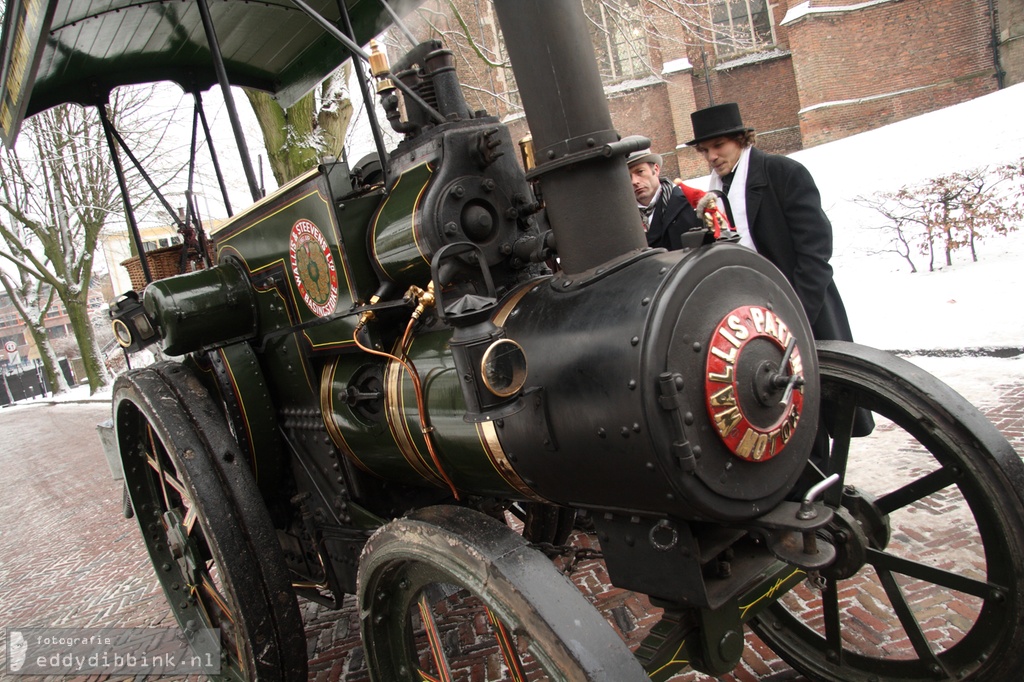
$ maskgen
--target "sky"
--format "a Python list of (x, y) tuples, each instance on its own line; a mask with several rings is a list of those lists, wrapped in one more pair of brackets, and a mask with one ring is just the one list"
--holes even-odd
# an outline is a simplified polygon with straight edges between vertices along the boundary
[[(212, 133), (219, 161), (223, 171), (233, 211), (237, 213), (249, 206), (252, 202), (250, 191), (243, 171), (230, 123), (228, 111), (219, 87), (215, 86), (202, 94), (204, 108)], [(186, 161), (191, 133), (193, 98), (171, 82), (156, 83), (151, 105), (153, 112), (173, 112), (171, 133), (168, 137), (180, 148), (182, 163)], [(268, 162), (262, 135), (254, 113), (242, 89), (235, 87), (232, 91), (236, 109), (246, 138), (247, 148), (257, 176), (268, 194), (278, 187)], [(201, 176), (196, 182), (196, 190), (204, 217), (223, 218), (227, 215), (200, 130), (200, 150), (197, 163)], [(349, 84), (349, 93), (354, 109), (354, 119), (346, 136), (348, 153), (352, 159), (358, 159), (374, 149), (365, 114), (365, 107), (355, 77), (351, 76)], [(380, 120), (388, 133), (389, 129), (383, 115), (379, 113)], [(172, 194), (180, 195), (183, 189), (183, 187)]]
[[(234, 212), (239, 212), (253, 202), (242, 168), (225, 104), (219, 86), (202, 93), (203, 106), (213, 135), (218, 159), (222, 168)], [(162, 114), (169, 112), (169, 127), (165, 138), (167, 146), (178, 149), (174, 156), (184, 163), (188, 161), (188, 147), (191, 134), (193, 103), (192, 96), (184, 92), (175, 84), (168, 82), (154, 84), (154, 91), (149, 103), (153, 111)], [(272, 191), (276, 186), (266, 158), (261, 133), (249, 102), (240, 88), (233, 88), (233, 97), (246, 138), (248, 150), (258, 179), (262, 168), (263, 180), (268, 192)], [(200, 174), (195, 185), (204, 217), (223, 218), (227, 216), (206, 147), (202, 131), (200, 129), (197, 165)], [(169, 200), (176, 205), (184, 188), (184, 173), (180, 188), (169, 189)]]

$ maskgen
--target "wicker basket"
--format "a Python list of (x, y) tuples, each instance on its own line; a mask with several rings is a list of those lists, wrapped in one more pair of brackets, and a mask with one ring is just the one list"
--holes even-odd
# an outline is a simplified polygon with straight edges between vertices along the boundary
[[(146, 252), (147, 260), (153, 281), (184, 273), (180, 270), (182, 245), (179, 244), (151, 250)], [(121, 265), (127, 269), (133, 289), (140, 291), (146, 286), (145, 276), (141, 262), (138, 256), (134, 256), (121, 262)], [(196, 249), (190, 249), (185, 266), (185, 273), (205, 268), (205, 263)], [(212, 243), (208, 241), (208, 249), (211, 262), (215, 262), (213, 258), (214, 253)]]

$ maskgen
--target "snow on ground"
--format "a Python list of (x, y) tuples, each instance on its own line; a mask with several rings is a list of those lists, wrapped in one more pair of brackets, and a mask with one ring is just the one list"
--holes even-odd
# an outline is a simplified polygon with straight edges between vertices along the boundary
[[(1013, 304), (1024, 289), (1024, 233), (980, 242), (978, 263), (971, 263), (968, 254), (956, 254), (952, 267), (928, 273), (926, 261), (917, 257), (918, 274), (911, 274), (905, 261), (895, 254), (879, 254), (881, 214), (855, 203), (855, 198), (914, 184), (955, 171), (1012, 162), (1024, 158), (1024, 129), (1013, 112), (1024, 110), (1024, 83), (954, 106), (792, 154), (812, 172), (821, 193), (822, 203), (834, 227), (833, 269), (858, 342), (884, 349), (912, 351), (969, 348), (1024, 348), (1024, 319)], [(694, 186), (706, 186), (707, 178), (693, 180)]]
[(970, 347), (1024, 347), (1024, 318), (1015, 304), (1024, 288), (1024, 233), (983, 241), (979, 247), (979, 262), (971, 263), (967, 253), (956, 254), (952, 267), (929, 273), (923, 258), (917, 258), (918, 274), (910, 274), (908, 265), (896, 254), (871, 254), (880, 238), (874, 227), (882, 223), (878, 213), (854, 203), (854, 198), (882, 191), (891, 191), (954, 171), (1011, 162), (1024, 157), (1024, 129), (1012, 112), (1024, 110), (1024, 85), (1019, 85), (961, 104), (793, 154), (811, 170), (822, 194), (823, 204), (833, 224), (835, 237), (833, 264), (837, 284), (845, 302), (857, 342), (892, 350), (952, 349)]
[(908, 267), (889, 257), (855, 257), (852, 246), (834, 258), (835, 278), (847, 307), (856, 341), (890, 350), (912, 350), (979, 348), (1024, 348), (1024, 318), (1016, 305), (1024, 284), (1024, 233), (984, 242), (979, 251), (979, 262), (971, 263), (968, 256), (960, 255), (952, 267), (933, 272), (921, 271), (911, 275)]
[(920, 272), (911, 274), (905, 261), (894, 254), (875, 254), (881, 215), (854, 202), (857, 197), (893, 190), (958, 170), (1012, 162), (1024, 158), (1024, 129), (1013, 112), (1024, 110), (1024, 83), (974, 100), (793, 154), (813, 174), (834, 229), (834, 252), (832, 260), (836, 281), (848, 312), (856, 341), (876, 348), (915, 352), (910, 360), (940, 378), (977, 405), (992, 397), (992, 386), (1011, 381), (1024, 381), (1024, 357), (923, 357), (920, 352), (963, 349), (1024, 349), (1024, 317), (1020, 296), (1024, 288), (1024, 232), (981, 242), (978, 263), (972, 263), (968, 254), (956, 254), (953, 266), (928, 273), (923, 259), (916, 260)]

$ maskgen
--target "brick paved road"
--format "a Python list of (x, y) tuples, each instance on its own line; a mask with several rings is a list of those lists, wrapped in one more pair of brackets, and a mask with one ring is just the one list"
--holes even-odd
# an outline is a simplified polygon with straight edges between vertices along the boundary
[[(109, 415), (106, 404), (17, 407), (0, 411), (0, 626), (106, 627), (167, 627), (174, 626), (145, 555), (135, 522), (120, 516), (121, 485), (111, 477), (94, 427)], [(1024, 360), (985, 361), (914, 360), (948, 381), (971, 401), (980, 406), (1020, 452), (1024, 452)], [(311, 680), (361, 682), (367, 679), (358, 639), (358, 621), (351, 596), (340, 611), (332, 611), (308, 602), (301, 603), (308, 639)], [(589, 562), (572, 575), (609, 618), (625, 630), (628, 641), (637, 641), (657, 617), (645, 598), (608, 586), (599, 562)], [(750, 634), (742, 666), (723, 680), (778, 682), (803, 679)], [(877, 605), (869, 588), (844, 600), (844, 607), (857, 614), (869, 634), (876, 623)], [(952, 535), (902, 539), (921, 544), (913, 551), (927, 551), (937, 546), (946, 552)], [(955, 500), (927, 512), (956, 526)], [(955, 607), (937, 614), (937, 621), (955, 624)], [(711, 678), (691, 672), (674, 679), (694, 682)], [(0, 646), (0, 671), (5, 670), (5, 649)], [(812, 602), (816, 595), (807, 592), (804, 600)]]

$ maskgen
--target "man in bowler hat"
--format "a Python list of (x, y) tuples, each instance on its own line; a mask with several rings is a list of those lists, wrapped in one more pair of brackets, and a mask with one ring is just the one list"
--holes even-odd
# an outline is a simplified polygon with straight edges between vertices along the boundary
[(627, 160), (632, 186), (644, 225), (648, 246), (675, 250), (683, 247), (682, 235), (691, 229), (702, 225), (690, 203), (679, 188), (668, 180), (660, 177), (662, 157), (646, 148), (629, 154)]
[[(820, 194), (808, 170), (799, 162), (784, 156), (765, 153), (754, 147), (755, 131), (743, 123), (737, 103), (725, 103), (694, 111), (691, 116), (694, 138), (688, 142), (706, 159), (713, 172), (708, 189), (724, 191), (727, 197), (729, 220), (740, 236), (740, 243), (758, 252), (774, 264), (791, 283), (810, 321), (814, 339), (853, 341), (851, 328), (829, 264), (833, 240), (832, 227), (821, 205)], [(873, 426), (869, 413), (859, 409), (853, 435), (867, 435)]]

